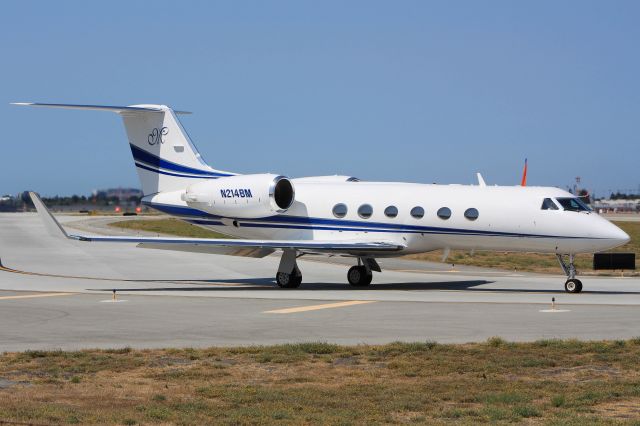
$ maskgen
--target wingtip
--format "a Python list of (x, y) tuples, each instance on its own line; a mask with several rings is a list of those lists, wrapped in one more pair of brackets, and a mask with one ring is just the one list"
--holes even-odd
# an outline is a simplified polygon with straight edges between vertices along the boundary
[(25, 106), (29, 106), (35, 104), (31, 102), (11, 102), (10, 105)]
[(41, 199), (38, 193), (32, 191), (28, 191), (29, 195), (35, 207), (37, 212), (44, 224), (49, 234), (55, 237), (61, 237), (70, 238), (64, 229), (51, 213)]

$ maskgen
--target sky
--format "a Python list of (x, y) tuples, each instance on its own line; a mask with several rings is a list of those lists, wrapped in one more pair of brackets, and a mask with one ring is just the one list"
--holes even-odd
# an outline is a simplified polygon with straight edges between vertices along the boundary
[(0, 105), (2, 136), (0, 194), (34, 190), (44, 195), (87, 194), (97, 188), (139, 185), (121, 120), (116, 114), (105, 112), (34, 109), (8, 105), (20, 101), (120, 105), (155, 103), (195, 112), (181, 119), (199, 150), (212, 167), (242, 173), (272, 172), (292, 177), (343, 174), (373, 180), (475, 184), (475, 172), (481, 172), (488, 184), (514, 185), (520, 182), (524, 158), (528, 158), (528, 184), (567, 188), (580, 175), (583, 186), (602, 196), (613, 190), (638, 191), (640, 181), (640, 2), (634, 1), (348, 1), (111, 1), (105, 2), (69, 1), (7, 1), (0, 3)]

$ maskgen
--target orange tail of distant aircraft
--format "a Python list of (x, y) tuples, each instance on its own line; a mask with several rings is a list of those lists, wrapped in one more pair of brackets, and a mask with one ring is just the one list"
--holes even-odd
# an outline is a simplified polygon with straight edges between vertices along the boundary
[(523, 174), (521, 182), (521, 186), (526, 186), (527, 176), (527, 159), (525, 159), (524, 169), (523, 170)]

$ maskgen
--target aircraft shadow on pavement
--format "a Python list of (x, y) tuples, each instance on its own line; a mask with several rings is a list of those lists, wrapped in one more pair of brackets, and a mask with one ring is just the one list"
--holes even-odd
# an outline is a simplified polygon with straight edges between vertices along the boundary
[[(192, 291), (217, 292), (232, 292), (254, 290), (267, 290), (292, 292), (299, 291), (382, 291), (401, 290), (422, 291), (439, 290), (464, 291), (484, 293), (552, 293), (565, 294), (565, 291), (560, 284), (557, 289), (515, 288), (483, 288), (478, 286), (495, 283), (495, 281), (483, 280), (460, 280), (454, 281), (385, 283), (375, 284), (365, 287), (353, 287), (346, 283), (325, 283), (319, 282), (303, 283), (299, 289), (281, 289), (277, 287), (273, 278), (248, 278), (246, 279), (212, 280), (131, 280), (131, 282), (167, 284), (175, 284), (175, 287), (161, 286), (144, 288), (114, 287), (99, 289), (87, 289), (93, 291), (106, 291), (151, 292), (161, 291), (168, 292)], [(582, 293), (609, 295), (640, 295), (640, 292), (626, 291), (586, 290)]]
[(298, 289), (281, 289), (277, 287), (273, 278), (259, 278), (257, 279), (234, 279), (221, 281), (211, 280), (157, 281), (158, 283), (173, 284), (198, 284), (194, 286), (158, 287), (139, 288), (117, 287), (98, 289), (90, 289), (96, 291), (137, 291), (142, 292), (165, 291), (201, 291), (224, 292), (255, 290), (266, 290), (289, 291), (303, 290), (310, 291), (324, 291), (328, 290), (337, 291), (378, 291), (401, 290), (467, 290), (480, 285), (493, 283), (493, 281), (481, 280), (472, 280), (437, 282), (416, 282), (375, 284), (365, 287), (353, 287), (345, 283), (305, 283)]

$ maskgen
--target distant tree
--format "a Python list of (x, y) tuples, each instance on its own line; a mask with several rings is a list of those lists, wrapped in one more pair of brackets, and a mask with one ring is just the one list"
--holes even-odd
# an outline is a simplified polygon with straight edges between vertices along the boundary
[(613, 193), (611, 194), (610, 199), (615, 200), (621, 200), (636, 199), (640, 198), (640, 194), (630, 194), (622, 193), (618, 191), (619, 192)]

